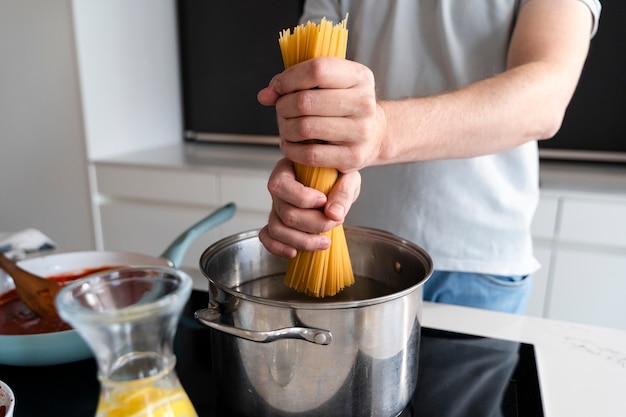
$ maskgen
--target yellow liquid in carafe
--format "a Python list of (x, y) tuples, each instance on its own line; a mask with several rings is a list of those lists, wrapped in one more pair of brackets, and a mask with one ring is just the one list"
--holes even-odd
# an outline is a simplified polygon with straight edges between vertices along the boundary
[(195, 410), (188, 396), (183, 388), (160, 388), (151, 384), (150, 386), (132, 387), (117, 387), (101, 395), (98, 405), (96, 417), (197, 417)]
[(174, 362), (170, 363), (166, 369), (154, 375), (144, 377), (140, 375), (150, 375), (159, 366), (155, 365), (160, 362), (158, 355), (147, 352), (134, 352), (124, 356), (123, 365), (113, 371), (108, 378), (101, 378), (101, 388), (96, 417), (198, 417), (196, 412), (187, 394), (182, 387), (174, 369)]

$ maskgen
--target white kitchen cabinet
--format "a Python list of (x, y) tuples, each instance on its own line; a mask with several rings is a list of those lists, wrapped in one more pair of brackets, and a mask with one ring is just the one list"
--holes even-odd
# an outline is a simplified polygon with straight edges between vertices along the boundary
[(272, 201), (269, 193), (267, 190), (267, 182), (271, 171), (254, 171), (238, 170), (236, 171), (225, 171), (220, 174), (221, 196), (221, 201), (236, 201), (239, 207), (247, 210), (268, 211), (271, 207)]
[(166, 169), (155, 167), (125, 166), (120, 164), (106, 164), (96, 163), (96, 177), (98, 193), (104, 196), (109, 196), (119, 199), (158, 201), (163, 203), (213, 206), (219, 203), (219, 177), (213, 173)]
[(599, 198), (580, 198), (572, 197), (563, 200), (559, 237), (559, 241), (606, 247), (626, 248), (626, 202), (615, 199)]
[(613, 166), (566, 165), (562, 164), (552, 165), (547, 163), (542, 165), (542, 196), (532, 228), (536, 254), (542, 264), (542, 268), (537, 274), (545, 287), (534, 291), (529, 314), (535, 314), (543, 293), (543, 316), (551, 318), (626, 329), (626, 304), (623, 300), (626, 293), (626, 172)]
[[(215, 207), (187, 206), (178, 206), (151, 202), (121, 201), (102, 203), (100, 210), (104, 249), (111, 250), (136, 252), (156, 256), (160, 256), (169, 245), (186, 229), (210, 213)], [(183, 260), (183, 266), (197, 268), (202, 251), (212, 243), (219, 239), (223, 234), (222, 230), (218, 227), (199, 237), (188, 249)]]
[(558, 250), (555, 260), (552, 291), (547, 317), (590, 324), (626, 329), (626, 249), (614, 252), (602, 249), (580, 248), (563, 248)]
[(238, 214), (236, 221), (224, 224), (224, 235), (227, 236), (262, 227), (266, 224), (272, 203), (271, 198), (267, 189), (267, 181), (270, 174), (270, 170), (238, 170), (234, 171), (226, 170), (220, 174), (220, 179), (221, 201), (226, 202), (231, 201), (236, 202), (237, 206)]
[[(267, 180), (275, 162), (279, 157), (278, 153), (266, 149), (256, 152), (251, 160), (245, 148), (196, 147), (179, 144), (104, 160), (96, 161), (94, 165), (96, 213), (99, 217), (101, 241), (100, 249), (130, 251), (159, 256), (172, 241), (186, 229), (224, 204), (234, 202), (237, 207), (235, 217), (197, 239), (187, 251), (182, 266), (197, 270), (202, 252), (211, 244), (223, 237), (262, 227), (266, 224), (271, 206), (271, 199), (267, 190)], [(188, 149), (197, 149), (193, 156), (188, 154)], [(213, 151), (202, 157), (208, 148)]]
[(560, 214), (557, 231), (554, 236), (550, 295), (547, 299), (546, 310), (547, 317), (626, 329), (626, 304), (623, 299), (626, 292), (626, 202), (614, 197), (602, 196), (598, 197), (591, 194), (586, 197), (580, 195), (560, 197)]

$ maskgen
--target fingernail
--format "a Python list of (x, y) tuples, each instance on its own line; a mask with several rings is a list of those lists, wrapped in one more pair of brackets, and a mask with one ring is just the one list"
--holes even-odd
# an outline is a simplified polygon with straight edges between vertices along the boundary
[(279, 87), (280, 83), (280, 82), (278, 79), (278, 75), (275, 75), (270, 81), (268, 87), (269, 87), (275, 90)]
[(326, 205), (327, 201), (327, 200), (326, 196), (322, 196), (317, 198), (316, 198), (313, 204), (314, 204), (314, 207), (318, 208), (322, 208)]
[(327, 236), (322, 236), (322, 239), (320, 240), (318, 250), (325, 250), (329, 248), (330, 248), (330, 238)]
[(339, 218), (343, 219), (343, 218), (345, 214), (345, 208), (341, 205), (336, 203), (332, 203), (328, 208), (329, 213), (330, 213)]

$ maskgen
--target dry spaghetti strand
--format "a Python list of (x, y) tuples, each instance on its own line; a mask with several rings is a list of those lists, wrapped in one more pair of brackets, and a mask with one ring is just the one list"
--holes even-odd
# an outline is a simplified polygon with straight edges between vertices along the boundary
[[(285, 284), (298, 291), (314, 297), (332, 296), (354, 283), (354, 277), (343, 226), (339, 225), (325, 234), (331, 238), (331, 248), (321, 251), (299, 251), (297, 255), (289, 261), (285, 279)], [(347, 46), (347, 16), (342, 22), (335, 24), (323, 18), (319, 24), (311, 22), (295, 27), (292, 32), (287, 29), (279, 33), (279, 43), (285, 68), (309, 59), (326, 56), (345, 58)], [(295, 164), (296, 177), (303, 184), (328, 194), (337, 180), (338, 172), (335, 168), (311, 167), (300, 164)]]

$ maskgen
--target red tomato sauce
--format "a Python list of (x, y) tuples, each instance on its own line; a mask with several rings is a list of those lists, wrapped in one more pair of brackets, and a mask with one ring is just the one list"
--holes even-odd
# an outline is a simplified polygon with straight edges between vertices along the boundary
[[(70, 325), (59, 319), (43, 319), (33, 312), (18, 298), (16, 290), (11, 290), (0, 295), (0, 335), (22, 335), (48, 333), (72, 329)], [(49, 276), (48, 279), (58, 282), (61, 286), (90, 274), (110, 269), (120, 268), (120, 266), (103, 266)]]

